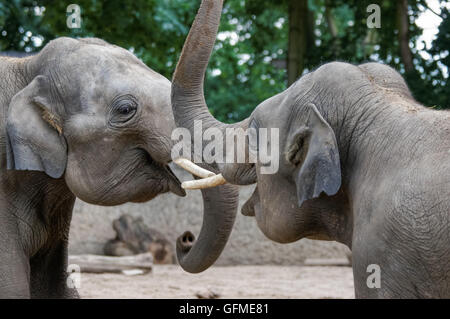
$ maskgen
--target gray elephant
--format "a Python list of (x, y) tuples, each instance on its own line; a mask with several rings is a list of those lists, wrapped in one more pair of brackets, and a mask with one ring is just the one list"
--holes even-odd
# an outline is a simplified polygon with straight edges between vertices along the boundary
[[(169, 168), (172, 130), (175, 126), (170, 103), (171, 82), (149, 68), (128, 51), (98, 39), (82, 39), (60, 38), (51, 42), (37, 55), (21, 59), (5, 57), (0, 58), (1, 139), (0, 242), (0, 297), (35, 297), (42, 298), (77, 297), (76, 290), (67, 286), (67, 248), (69, 228), (75, 196), (87, 202), (100, 205), (116, 205), (128, 202), (145, 202), (162, 193), (170, 191), (181, 196), (186, 195), (179, 182)], [(205, 219), (200, 237), (207, 239), (217, 234), (224, 234), (221, 238), (194, 243), (193, 238), (184, 236), (180, 240), (187, 246), (181, 265), (194, 271), (207, 268), (218, 257), (226, 242), (232, 223), (228, 230), (221, 228), (231, 220), (225, 212), (237, 210), (237, 200), (211, 205), (224, 196), (237, 198), (236, 186), (226, 185), (220, 188), (203, 192), (205, 215), (216, 216), (212, 219)]]
[[(357, 66), (338, 62), (326, 64), (303, 76), (285, 91), (261, 103), (245, 121), (231, 126), (218, 122), (209, 114), (203, 95), (204, 73), (214, 44), (222, 8), (222, 0), (203, 0), (200, 8), (185, 44), (172, 81), (172, 107), (177, 125), (193, 130), (194, 120), (202, 121), (203, 130), (214, 127), (224, 131), (230, 127), (252, 128), (257, 131), (262, 128), (275, 128), (279, 130), (279, 140), (268, 140), (268, 148), (279, 146), (279, 170), (273, 174), (261, 174), (262, 162), (219, 163), (220, 170), (225, 181), (238, 185), (257, 183), (257, 189), (241, 210), (244, 214), (254, 216), (259, 227), (268, 238), (281, 243), (293, 242), (303, 238), (334, 240), (345, 244), (352, 249), (355, 292), (357, 298), (450, 298), (450, 112), (433, 110), (424, 107), (414, 100), (401, 76), (388, 66), (372, 63)], [(247, 153), (260, 147), (260, 143), (253, 145), (248, 137)], [(194, 188), (212, 186), (206, 179), (204, 184), (197, 180)]]

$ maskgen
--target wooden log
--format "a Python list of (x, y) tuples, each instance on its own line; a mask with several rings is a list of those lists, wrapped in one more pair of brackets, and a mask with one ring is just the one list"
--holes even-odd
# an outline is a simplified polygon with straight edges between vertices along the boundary
[(318, 259), (309, 258), (304, 260), (304, 266), (352, 266), (347, 258), (338, 258)]
[[(69, 265), (79, 265), (81, 272), (90, 273), (115, 273), (132, 274), (147, 273), (151, 271), (153, 263), (153, 257), (151, 253), (145, 253), (136, 255), (119, 257), (115, 257), (96, 255), (75, 255), (69, 256)], [(137, 271), (130, 272), (130, 270), (138, 270), (141, 272), (135, 272)]]
[(104, 253), (108, 256), (128, 256), (143, 253), (151, 252), (153, 255), (153, 264), (171, 264), (175, 263), (175, 257), (174, 250), (171, 244), (162, 233), (155, 229), (151, 228), (146, 225), (141, 217), (135, 217), (125, 214), (113, 221), (113, 228), (116, 233), (116, 238), (109, 240), (104, 247)]

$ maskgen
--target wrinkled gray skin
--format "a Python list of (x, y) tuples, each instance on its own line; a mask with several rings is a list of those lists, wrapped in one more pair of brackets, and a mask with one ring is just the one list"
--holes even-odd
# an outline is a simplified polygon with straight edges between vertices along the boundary
[[(413, 99), (402, 77), (388, 66), (372, 63), (357, 66), (334, 61), (302, 77), (285, 91), (261, 103), (248, 118), (237, 126), (260, 128), (276, 128), (280, 130), (279, 152), (280, 168), (276, 174), (266, 175), (260, 174), (261, 164), (222, 164), (221, 171), (228, 182), (241, 185), (257, 183), (257, 188), (242, 210), (243, 215), (255, 216), (258, 226), (267, 237), (277, 242), (288, 243), (304, 238), (334, 240), (345, 244), (352, 249), (356, 298), (450, 298), (450, 112), (427, 109)], [(220, 17), (222, 1), (204, 0), (187, 40), (172, 83), (172, 105), (177, 125), (192, 128), (192, 120), (203, 120), (203, 128), (214, 126), (224, 129), (228, 126), (213, 119), (207, 110), (202, 91), (203, 74), (214, 42)], [(377, 264), (381, 269), (381, 288), (367, 288), (367, 278), (373, 271), (367, 273), (367, 266)], [(198, 83), (188, 82), (188, 78), (197, 79)]]
[[(51, 42), (36, 56), (21, 59), (0, 57), (0, 101), (3, 112), (0, 118), (1, 131), (0, 218), (0, 298), (9, 297), (75, 297), (78, 293), (66, 285), (67, 247), (69, 228), (74, 201), (76, 196), (87, 202), (100, 205), (116, 205), (128, 202), (146, 202), (161, 193), (170, 191), (181, 196), (185, 195), (178, 180), (168, 168), (172, 143), (171, 138), (174, 122), (170, 104), (170, 81), (150, 69), (129, 52), (98, 39), (79, 39), (61, 38)], [(225, 198), (234, 187), (228, 185), (218, 189), (204, 191), (205, 207), (205, 218), (200, 237), (208, 240), (195, 242), (190, 234), (180, 237), (178, 246), (184, 253), (184, 259), (180, 261), (181, 266), (196, 272), (207, 268), (219, 255), (225, 244), (232, 227), (232, 222), (228, 230), (221, 228), (235, 218), (222, 212), (237, 211), (234, 199), (212, 207), (209, 203)], [(215, 236), (220, 231), (225, 235), (222, 239)]]

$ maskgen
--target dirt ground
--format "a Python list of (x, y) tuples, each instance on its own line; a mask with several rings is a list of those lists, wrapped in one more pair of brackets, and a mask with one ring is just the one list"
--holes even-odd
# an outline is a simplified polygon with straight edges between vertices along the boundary
[(219, 298), (354, 298), (352, 271), (350, 267), (334, 267), (269, 266), (243, 266), (213, 267), (202, 273), (194, 275), (185, 272), (177, 265), (155, 265), (152, 272), (144, 275), (127, 276), (119, 274), (81, 274), (81, 286), (78, 290), (82, 298), (199, 298), (198, 295), (208, 296), (214, 294)]

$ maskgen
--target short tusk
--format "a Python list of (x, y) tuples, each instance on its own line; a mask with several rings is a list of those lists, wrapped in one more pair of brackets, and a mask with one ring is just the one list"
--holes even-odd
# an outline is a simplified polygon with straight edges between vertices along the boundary
[(213, 187), (225, 184), (227, 183), (222, 174), (217, 174), (219, 175), (216, 175), (201, 179), (197, 180), (187, 181), (183, 182), (181, 186), (185, 189), (204, 189)]
[(215, 176), (216, 174), (197, 165), (189, 160), (181, 157), (174, 160), (174, 163), (178, 165), (187, 171), (196, 176), (203, 178), (212, 177), (210, 176)]

